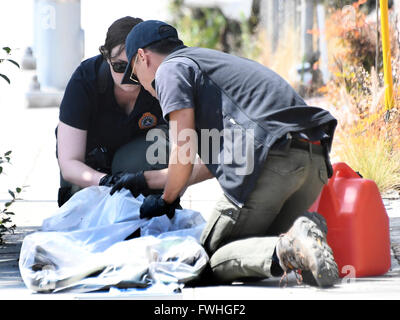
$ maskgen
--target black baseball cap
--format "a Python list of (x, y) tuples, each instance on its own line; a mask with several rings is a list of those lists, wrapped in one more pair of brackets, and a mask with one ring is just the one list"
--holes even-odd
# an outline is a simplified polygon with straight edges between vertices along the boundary
[(164, 22), (156, 20), (147, 20), (135, 25), (129, 33), (125, 41), (125, 45), (126, 53), (128, 60), (128, 64), (125, 71), (121, 84), (134, 84), (130, 78), (132, 71), (131, 62), (133, 58), (136, 54), (139, 48), (144, 48), (154, 43), (167, 38), (178, 38), (178, 34), (176, 29), (170, 25)]

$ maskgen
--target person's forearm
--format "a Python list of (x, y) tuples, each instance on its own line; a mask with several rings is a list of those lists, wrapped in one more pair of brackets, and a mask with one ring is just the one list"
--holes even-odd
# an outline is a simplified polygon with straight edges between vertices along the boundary
[(192, 173), (188, 182), (188, 186), (204, 181), (208, 179), (214, 178), (214, 177), (208, 169), (206, 165), (205, 165), (199, 158), (200, 162), (195, 164), (193, 167)]
[(168, 172), (168, 168), (165, 169), (148, 171), (144, 171), (144, 175), (146, 180), (146, 182), (149, 188), (155, 190), (164, 189), (164, 188), (166, 184)]
[(100, 180), (106, 174), (97, 171), (88, 166), (84, 163), (78, 160), (70, 160), (60, 164), (60, 166), (62, 175), (65, 180), (80, 187), (86, 187), (96, 185), (98, 185)]
[[(150, 189), (164, 189), (166, 184), (168, 173), (168, 169), (167, 169), (149, 171), (145, 171), (144, 174), (147, 184)], [(193, 170), (188, 182), (188, 186), (201, 182), (205, 180), (213, 178), (213, 176), (208, 169), (203, 163), (198, 163), (193, 166)]]
[(193, 164), (189, 163), (190, 164), (184, 164), (176, 163), (178, 164), (173, 164), (169, 166), (168, 171), (168, 175), (163, 195), (163, 199), (168, 203), (172, 203), (184, 190), (188, 184), (189, 179), (192, 173), (193, 168)]

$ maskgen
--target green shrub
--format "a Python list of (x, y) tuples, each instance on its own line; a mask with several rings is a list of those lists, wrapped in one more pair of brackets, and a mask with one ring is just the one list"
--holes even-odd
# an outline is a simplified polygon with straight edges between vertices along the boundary
[[(14, 189), (16, 190), (7, 190), (11, 197), (11, 200), (5, 202), (3, 209), (0, 209), (0, 244), (3, 243), (3, 235), (7, 232), (13, 232), (17, 226), (12, 222), (12, 217), (14, 214), (14, 212), (10, 211), (10, 208), (14, 202), (21, 199), (18, 197), (23, 190), (20, 186)], [(11, 156), (12, 151), (6, 151), (0, 158), (0, 174), (4, 173), (3, 169), (4, 165), (10, 164)], [(15, 65), (19, 68), (19, 64), (13, 60), (8, 57), (11, 55), (11, 49), (8, 47), (3, 47), (2, 49), (6, 54), (5, 58), (0, 58), (0, 64), (7, 61)], [(4, 74), (0, 73), (0, 77), (2, 78), (10, 84), (10, 79)]]

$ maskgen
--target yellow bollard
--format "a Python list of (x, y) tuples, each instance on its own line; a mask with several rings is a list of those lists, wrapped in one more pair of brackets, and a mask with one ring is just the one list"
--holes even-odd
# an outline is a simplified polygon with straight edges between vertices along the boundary
[(391, 64), (391, 53), (389, 33), (388, 5), (388, 0), (380, 0), (381, 22), (382, 47), (383, 57), (384, 74), (385, 92), (385, 107), (388, 112), (393, 106), (393, 84)]

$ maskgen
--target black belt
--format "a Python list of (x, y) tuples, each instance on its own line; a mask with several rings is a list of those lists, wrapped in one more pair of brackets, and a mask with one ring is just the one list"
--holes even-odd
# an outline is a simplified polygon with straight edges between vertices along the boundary
[(295, 138), (291, 140), (290, 148), (301, 149), (301, 150), (310, 151), (315, 154), (324, 155), (324, 150), (322, 145), (313, 144), (310, 142), (305, 141), (301, 141)]
[(314, 153), (312, 154), (325, 155), (324, 151), (324, 147), (322, 145), (314, 144), (310, 142), (304, 140), (300, 140), (296, 138), (287, 139), (285, 139), (287, 138), (281, 139), (274, 144), (271, 148), (272, 153), (279, 154), (286, 154), (290, 148), (305, 150), (306, 151)]

